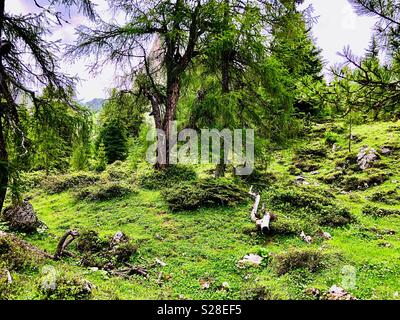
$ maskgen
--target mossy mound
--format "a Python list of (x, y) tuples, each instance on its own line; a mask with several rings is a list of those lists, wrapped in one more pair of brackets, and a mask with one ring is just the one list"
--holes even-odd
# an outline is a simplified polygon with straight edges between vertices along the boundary
[(364, 190), (370, 188), (370, 187), (379, 185), (383, 183), (389, 179), (390, 174), (381, 171), (375, 170), (371, 170), (363, 175), (355, 175), (345, 176), (340, 183), (344, 190), (347, 191), (360, 190)]
[(312, 273), (318, 271), (326, 266), (327, 253), (326, 255), (320, 250), (309, 248), (305, 249), (292, 249), (286, 252), (274, 255), (272, 260), (272, 264), (274, 269), (279, 276), (283, 275), (297, 269), (305, 269)]
[(365, 206), (362, 211), (364, 213), (363, 214), (376, 217), (384, 217), (393, 215), (397, 215), (400, 216), (400, 210), (394, 209), (381, 208), (374, 206), (367, 205), (369, 206)]
[(193, 168), (188, 166), (174, 165), (170, 165), (164, 170), (152, 171), (143, 175), (139, 177), (139, 185), (143, 188), (150, 190), (155, 190), (173, 186), (174, 184), (195, 180), (197, 177), (197, 175)]
[(274, 220), (270, 222), (270, 235), (278, 235), (297, 236), (303, 231), (308, 232), (306, 233), (314, 232), (316, 228), (314, 228), (300, 219), (290, 219), (283, 217), (278, 217)]
[(393, 190), (382, 191), (378, 191), (373, 194), (372, 195), (369, 199), (375, 202), (379, 202), (390, 205), (396, 205), (400, 204), (400, 192), (396, 189), (391, 189)]
[(169, 189), (162, 192), (162, 194), (168, 205), (172, 211), (195, 210), (203, 207), (232, 206), (236, 205), (244, 201), (247, 197), (247, 191), (239, 185), (227, 179), (206, 179), (184, 184), (175, 187), (174, 189)]
[(371, 187), (379, 185), (383, 183), (388, 180), (391, 174), (375, 168), (370, 168), (361, 173), (355, 173), (351, 170), (347, 171), (343, 170), (337, 170), (327, 174), (319, 179), (324, 182), (341, 188), (346, 191), (363, 190), (367, 189)]
[(27, 269), (35, 269), (40, 263), (44, 261), (44, 256), (38, 252), (35, 252), (29, 245), (18, 239), (15, 235), (5, 233), (0, 231), (0, 269), (15, 270), (17, 271)]
[(269, 207), (275, 210), (279, 210), (288, 214), (292, 217), (296, 217), (322, 226), (331, 226), (333, 227), (342, 226), (352, 222), (354, 218), (348, 209), (338, 206), (335, 201), (335, 197), (329, 192), (316, 191), (312, 188), (297, 188), (293, 189), (278, 189), (268, 194)]
[(59, 275), (55, 275), (55, 279), (48, 281), (48, 279), (41, 279), (38, 285), (40, 294), (42, 299), (47, 300), (81, 300), (88, 299), (91, 297), (93, 286), (90, 282), (75, 275), (63, 273)]
[(291, 170), (294, 174), (298, 174), (297, 169), (303, 172), (311, 172), (320, 169), (321, 165), (321, 159), (326, 158), (327, 154), (326, 146), (319, 144), (314, 144), (312, 145), (304, 146), (295, 152), (296, 154), (293, 160), (294, 166)]
[(257, 189), (270, 187), (271, 186), (277, 181), (277, 178), (275, 174), (269, 171), (267, 172), (260, 170), (255, 169), (250, 175), (240, 177), (242, 181), (249, 185), (253, 185)]
[(78, 200), (101, 201), (110, 200), (115, 198), (119, 198), (125, 196), (134, 192), (130, 187), (113, 182), (109, 182), (102, 184), (84, 188), (76, 192), (75, 196)]
[(94, 174), (85, 172), (77, 172), (79, 173), (74, 173), (63, 175), (52, 176), (42, 181), (41, 185), (47, 192), (51, 194), (55, 194), (63, 192), (69, 189), (88, 186), (93, 184), (100, 179), (99, 175)]

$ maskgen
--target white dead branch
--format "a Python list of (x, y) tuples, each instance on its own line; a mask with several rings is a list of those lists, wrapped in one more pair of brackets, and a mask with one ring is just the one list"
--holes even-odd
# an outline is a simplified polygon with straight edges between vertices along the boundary
[(260, 194), (255, 192), (253, 192), (253, 186), (251, 186), (248, 194), (254, 198), (254, 203), (251, 212), (250, 217), (251, 221), (255, 222), (256, 225), (259, 230), (264, 234), (268, 234), (270, 230), (271, 213), (270, 212), (266, 212), (265, 204), (262, 205), (262, 210), (263, 216), (261, 219), (258, 215), (258, 209), (261, 198)]

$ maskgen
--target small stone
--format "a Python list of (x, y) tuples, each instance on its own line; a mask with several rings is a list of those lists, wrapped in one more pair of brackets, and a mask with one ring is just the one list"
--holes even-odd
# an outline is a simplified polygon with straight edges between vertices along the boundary
[(229, 289), (230, 287), (229, 283), (228, 282), (224, 282), (221, 284), (221, 288), (224, 289)]
[(157, 240), (161, 240), (160, 241), (164, 239), (161, 235), (157, 234), (156, 233), (155, 237)]
[(347, 292), (342, 288), (335, 285), (333, 285), (325, 296), (327, 300), (356, 300), (356, 298), (351, 295), (351, 294)]
[(161, 260), (157, 258), (156, 259), (156, 263), (163, 267), (165, 267), (167, 264)]
[(307, 243), (310, 244), (312, 241), (312, 237), (307, 235), (302, 231), (300, 235), (301, 239)]
[(381, 247), (388, 248), (390, 248), (392, 245), (391, 244), (387, 242), (384, 242), (382, 243), (377, 244)]
[(320, 236), (324, 239), (328, 240), (332, 239), (332, 237), (330, 233), (322, 231), (320, 234)]
[(259, 266), (261, 263), (263, 259), (261, 256), (254, 254), (250, 254), (245, 256), (244, 257), (244, 258), (238, 262), (237, 266), (240, 268), (243, 268), (247, 266)]
[(384, 155), (390, 154), (392, 151), (390, 148), (385, 147), (381, 147), (381, 154)]
[(119, 231), (113, 236), (112, 243), (113, 245), (117, 244), (121, 242), (126, 239), (126, 238), (125, 234), (121, 231)]

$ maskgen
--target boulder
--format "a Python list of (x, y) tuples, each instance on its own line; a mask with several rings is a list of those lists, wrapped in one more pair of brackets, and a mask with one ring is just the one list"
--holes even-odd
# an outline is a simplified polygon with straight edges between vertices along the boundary
[(25, 232), (35, 232), (41, 224), (37, 217), (37, 216), (31, 204), (27, 201), (23, 201), (21, 204), (15, 205), (11, 207), (6, 208), (3, 212), (2, 217), (5, 221), (9, 223), (10, 228), (18, 231)]
[(372, 166), (372, 163), (378, 160), (379, 156), (377, 155), (376, 150), (371, 148), (371, 149), (366, 146), (362, 148), (361, 149), (357, 156), (357, 163), (360, 169), (364, 170)]

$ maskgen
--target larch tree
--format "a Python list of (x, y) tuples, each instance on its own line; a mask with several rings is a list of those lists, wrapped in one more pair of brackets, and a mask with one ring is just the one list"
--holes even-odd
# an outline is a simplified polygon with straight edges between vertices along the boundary
[(45, 8), (34, 1), (39, 13), (15, 14), (5, 11), (5, 0), (0, 0), (0, 98), (0, 213), (3, 206), (9, 181), (9, 155), (7, 150), (6, 133), (13, 136), (13, 140), (20, 145), (20, 157), (28, 152), (28, 142), (24, 131), (20, 123), (18, 98), (26, 95), (37, 109), (47, 102), (36, 95), (38, 86), (51, 86), (58, 89), (62, 93), (66, 88), (70, 88), (73, 84), (73, 80), (60, 72), (58, 66), (58, 58), (56, 54), (59, 50), (58, 43), (48, 40), (51, 26), (60, 25), (65, 21), (61, 12), (57, 10), (58, 6), (77, 6), (79, 10), (91, 18), (95, 16), (92, 3), (88, 0), (51, 0)]
[[(342, 55), (345, 60), (345, 66), (340, 66), (332, 69), (333, 74), (340, 79), (355, 84), (354, 93), (354, 98), (350, 103), (364, 105), (364, 112), (367, 114), (371, 113), (373, 118), (376, 119), (382, 114), (394, 115), (396, 117), (400, 117), (399, 105), (400, 97), (400, 1), (396, 0), (349, 0), (359, 15), (365, 15), (373, 17), (376, 19), (374, 36), (372, 38), (371, 45), (364, 57), (356, 57), (349, 48), (346, 47)], [(385, 57), (385, 59), (380, 59), (380, 56)]]
[[(167, 167), (170, 163), (170, 151), (174, 145), (169, 140), (172, 124), (175, 119), (181, 92), (181, 86), (182, 78), (194, 59), (202, 53), (203, 49), (201, 40), (204, 35), (212, 30), (216, 1), (192, 0), (178, 0), (146, 1), (117, 0), (108, 3), (113, 11), (125, 14), (126, 23), (120, 24), (113, 22), (100, 22), (96, 28), (81, 26), (78, 30), (79, 37), (76, 45), (69, 50), (69, 54), (73, 57), (78, 57), (84, 55), (93, 55), (97, 58), (93, 67), (101, 66), (106, 61), (113, 62), (122, 69), (131, 83), (135, 79), (135, 83), (139, 93), (148, 99), (156, 128), (160, 133), (157, 140), (157, 161), (156, 168), (162, 169)], [(151, 49), (151, 43), (154, 39), (159, 44)]]

